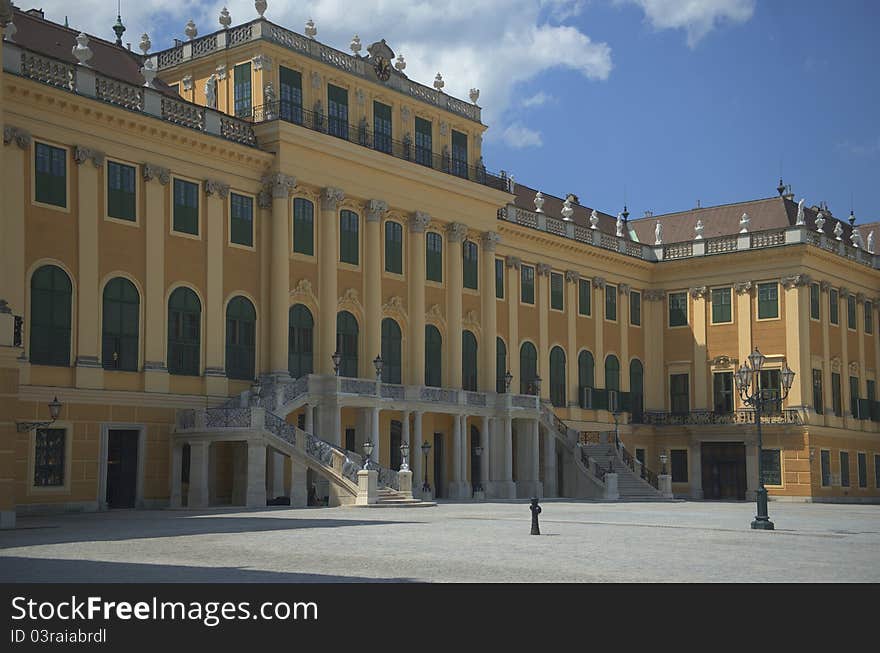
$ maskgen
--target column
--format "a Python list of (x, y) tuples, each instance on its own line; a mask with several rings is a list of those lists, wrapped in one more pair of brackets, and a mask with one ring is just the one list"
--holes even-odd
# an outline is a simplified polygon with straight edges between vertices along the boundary
[(338, 217), (337, 206), (344, 198), (344, 192), (338, 188), (328, 187), (323, 189), (321, 196), (321, 208), (319, 234), (319, 307), (317, 360), (315, 366), (317, 373), (328, 375), (333, 374), (332, 356), (336, 349), (336, 323), (338, 292), (337, 281)]
[(630, 392), (629, 357), (629, 333), (630, 311), (629, 297), (631, 288), (628, 284), (618, 284), (618, 321), (620, 345), (619, 350), (620, 372), (620, 392)]
[(843, 420), (844, 428), (852, 426), (848, 423), (851, 421), (851, 404), (849, 388), (849, 363), (848, 340), (848, 299), (850, 292), (847, 288), (841, 287), (839, 293), (842, 310), (839, 310), (839, 330), (841, 338), (840, 389)]
[(530, 434), (531, 434), (530, 441), (531, 475), (532, 479), (535, 483), (535, 490), (536, 496), (541, 496), (540, 481), (540, 440), (539, 423), (537, 419), (529, 420)]
[(260, 268), (259, 272), (260, 286), (259, 305), (263, 309), (262, 314), (265, 318), (258, 320), (257, 324), (259, 341), (261, 345), (259, 349), (259, 358), (256, 362), (256, 372), (258, 376), (270, 373), (272, 369), (271, 330), (272, 321), (270, 296), (271, 288), (271, 258), (274, 241), (272, 231), (272, 198), (268, 193), (260, 192), (257, 198), (257, 210), (255, 216), (259, 241), (258, 247), (260, 252)]
[(308, 502), (307, 471), (306, 465), (291, 458), (290, 498), (291, 502), (291, 507), (299, 508), (306, 507)]
[(830, 300), (829, 295), (830, 283), (826, 281), (820, 281), (820, 313), (822, 332), (822, 366), (823, 402), (824, 412), (822, 422), (827, 425), (830, 417), (833, 413), (833, 401), (831, 379), (831, 369), (830, 360), (831, 356), (830, 341), (830, 317), (829, 312)]
[(549, 432), (545, 434), (544, 463), (544, 477), (543, 488), (545, 497), (554, 497), (559, 496), (559, 489), (557, 486), (557, 468), (556, 445), (556, 438)]
[(410, 439), (410, 411), (403, 411), (402, 420), (401, 446), (406, 445), (409, 450), (409, 455), (407, 456), (406, 465), (409, 469), (412, 469), (412, 459), (415, 449)]
[(448, 253), (446, 257), (447, 277), (447, 290), (446, 294), (447, 308), (447, 329), (445, 347), (447, 354), (446, 367), (448, 371), (445, 385), (452, 388), (461, 388), (462, 382), (462, 305), (463, 283), (463, 263), (461, 245), (467, 234), (467, 226), (461, 223), (450, 223), (447, 228)]
[(290, 193), (295, 189), (296, 179), (278, 172), (274, 172), (263, 179), (265, 190), (261, 197), (261, 206), (268, 202), (270, 196), (272, 212), (270, 274), (269, 290), (270, 302), (269, 313), (271, 322), (270, 327), (270, 374), (281, 377), (289, 377), (288, 364), (288, 343), (290, 291), (290, 253), (292, 249), (290, 240), (292, 231), (290, 227)]
[(377, 407), (370, 407), (370, 436), (373, 447), (373, 451), (372, 458), (377, 464), (381, 464), (380, 459), (380, 409)]
[(786, 402), (788, 406), (804, 406), (810, 402), (812, 378), (810, 358), (809, 317), (809, 278), (805, 275), (800, 274), (781, 278), (785, 305), (785, 321), (786, 325), (785, 346), (786, 362), (796, 375)]
[(182, 453), (183, 445), (179, 443), (174, 443), (171, 448), (170, 493), (170, 508), (180, 508), (182, 504)]
[(224, 331), (225, 319), (223, 307), (224, 283), (223, 263), (225, 244), (224, 210), (229, 192), (229, 185), (219, 181), (209, 179), (204, 182), (206, 201), (207, 283), (204, 318), (206, 338), (206, 357), (205, 374), (207, 395), (228, 395), (228, 381), (224, 365), (225, 353)]
[(605, 279), (600, 277), (594, 277), (592, 280), (593, 296), (593, 315), (595, 331), (594, 374), (594, 382), (596, 388), (605, 388), (605, 367), (604, 332), (605, 310), (605, 300), (604, 295), (606, 283)]
[(304, 429), (306, 433), (314, 434), (314, 408), (309, 404), (304, 405)]
[(168, 393), (169, 387), (169, 377), (166, 365), (166, 339), (168, 326), (165, 318), (165, 243), (168, 225), (166, 216), (168, 203), (165, 188), (170, 182), (170, 171), (165, 168), (144, 162), (141, 167), (144, 184), (145, 204), (144, 227), (146, 239), (146, 268), (144, 320), (145, 343), (144, 366), (144, 383), (146, 392)]
[(482, 235), (482, 251), (481, 312), (482, 339), (479, 384), (480, 389), (485, 392), (494, 392), (496, 388), (496, 350), (497, 324), (495, 286), (495, 254), (500, 237), (496, 232), (489, 231)]
[(408, 318), (409, 326), (408, 349), (408, 377), (404, 381), (411, 385), (423, 385), (425, 381), (425, 296), (425, 229), (431, 218), (427, 213), (417, 211), (409, 219), (410, 244), (407, 259), (409, 263), (408, 276)]
[(266, 488), (266, 475), (267, 449), (266, 445), (258, 442), (247, 442), (247, 484), (246, 507), (265, 507), (267, 495)]
[[(691, 442), (688, 451), (688, 455), (689, 467), (688, 476), (691, 498), (699, 500), (703, 498), (702, 479), (701, 446), (700, 442)], [(750, 478), (747, 469), (747, 479)], [(747, 457), (749, 449), (747, 446)]]
[(694, 401), (693, 405), (695, 409), (710, 409), (708, 393), (709, 382), (708, 375), (707, 342), (706, 307), (708, 290), (706, 286), (690, 288), (690, 293), (693, 303), (692, 318), (693, 340), (693, 375)]
[(549, 314), (550, 292), (550, 265), (545, 263), (536, 264), (537, 284), (536, 300), (538, 311), (538, 356), (537, 373), (542, 379), (540, 394), (541, 399), (549, 400), (550, 379), (549, 374)]
[(285, 495), (285, 462), (286, 456), (278, 451), (270, 450), (271, 460), (271, 498), (277, 498)]
[(190, 442), (190, 458), (189, 485), (187, 507), (191, 509), (207, 508), (209, 504), (208, 471), (209, 455), (209, 443), (204, 441)]
[(502, 482), (503, 486), (499, 494), (499, 498), (516, 498), (516, 487), (513, 481), (513, 437), (512, 418), (506, 416), (503, 420), (503, 438), (504, 460)]
[(579, 406), (578, 387), (578, 358), (577, 335), (578, 295), (578, 288), (580, 281), (580, 273), (573, 270), (565, 271), (566, 291), (567, 346), (566, 369), (566, 404), (572, 406)]
[(329, 398), (325, 397), (318, 406), (318, 429), (314, 434), (326, 441), (337, 446), (341, 446), (341, 420), (340, 407), (334, 398)]
[(461, 495), (462, 470), (461, 455), (462, 442), (461, 415), (453, 415), (453, 447), (452, 458), (453, 462), (452, 473), (452, 478), (449, 487), (449, 497), (458, 499)]
[(521, 262), (520, 258), (513, 256), (506, 256), (505, 263), (508, 274), (507, 284), (508, 324), (509, 337), (508, 348), (508, 368), (512, 375), (511, 390), (512, 394), (519, 394), (520, 382), (519, 354), (518, 319), (518, 310), (520, 302), (520, 274)]
[(757, 436), (755, 431), (754, 441), (747, 441), (745, 445), (746, 455), (746, 479), (747, 483), (745, 496), (747, 501), (755, 501), (758, 484), (757, 455), (758, 455)]
[(490, 468), (490, 464), (492, 452), (492, 423), (495, 421), (488, 416), (483, 416), (481, 427), (481, 439), (480, 443), (482, 450), (480, 464), (480, 483), (483, 487), (484, 493), (488, 494), (489, 485), (491, 481)]
[(423, 468), (424, 462), (421, 447), (423, 442), (422, 429), (422, 422), (423, 414), (420, 410), (413, 413), (413, 435), (410, 449), (411, 455), (411, 460), (410, 465), (413, 471), (413, 483), (414, 493), (421, 496), (421, 492), (424, 482), (424, 472)]
[(864, 329), (865, 319), (865, 296), (861, 293), (857, 293), (857, 313), (856, 320), (857, 324), (859, 377), (859, 397), (867, 397), (867, 383), (865, 345), (865, 333)]
[(381, 353), (382, 289), (382, 282), (381, 273), (382, 259), (378, 254), (381, 250), (382, 245), (381, 236), (381, 227), (382, 219), (387, 210), (387, 203), (381, 200), (374, 199), (369, 201), (367, 208), (363, 263), (364, 283), (364, 306), (365, 314), (363, 355), (369, 362)]
[(643, 322), (644, 348), (646, 355), (644, 393), (645, 409), (651, 410), (665, 411), (665, 384), (664, 375), (665, 365), (663, 349), (665, 328), (665, 324), (663, 320), (664, 299), (665, 295), (664, 291), (657, 289), (650, 289), (643, 292)]
[(467, 415), (460, 416), (461, 424), (461, 439), (462, 445), (460, 449), (461, 463), (461, 498), (472, 498), (472, 482), (468, 480), (468, 475), (470, 467), (470, 456), (471, 450)]
[(744, 364), (752, 350), (751, 321), (751, 315), (752, 311), (751, 304), (751, 292), (753, 285), (751, 281), (738, 282), (733, 285), (736, 298), (736, 315), (738, 346), (738, 353), (740, 364)]

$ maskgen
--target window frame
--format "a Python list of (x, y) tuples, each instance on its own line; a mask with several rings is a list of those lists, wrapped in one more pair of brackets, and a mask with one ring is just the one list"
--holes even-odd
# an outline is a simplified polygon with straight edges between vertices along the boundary
[[(779, 290), (779, 283), (775, 281), (757, 283), (755, 295), (756, 307), (755, 316), (756, 321), (767, 321), (781, 319), (781, 302)], [(762, 300), (761, 295), (762, 289), (772, 289), (775, 293), (775, 314), (763, 317), (761, 315), (762, 305), (762, 301), (766, 304), (769, 300)]]
[[(73, 427), (70, 422), (58, 420), (48, 427), (37, 429), (32, 429), (29, 434), (28, 443), (28, 475), (26, 485), (28, 495), (55, 494), (69, 494), (71, 489), (72, 452), (73, 444)], [(63, 482), (59, 485), (39, 485), (35, 484), (37, 465), (37, 433), (41, 430), (64, 430), (64, 443)]]
[[(230, 191), (228, 202), (228, 246), (235, 248), (253, 252), (256, 251), (256, 199), (252, 194)], [(250, 228), (251, 244), (240, 243), (233, 240), (233, 205), (233, 196), (244, 199), (249, 200), (250, 204)]]
[[(533, 266), (522, 264), (520, 266), (520, 305), (535, 306), (535, 287), (536, 277), (535, 279), (536, 268)], [(529, 299), (526, 298), (526, 288), (530, 287)], [(530, 278), (527, 285), (526, 274), (527, 269), (529, 272)]]
[(837, 372), (832, 371), (831, 376), (832, 406), (833, 412), (836, 417), (843, 417), (842, 397), (841, 374)]
[[(565, 284), (564, 275), (561, 273), (551, 271), (549, 283), (550, 289), (549, 296), (549, 310), (555, 312), (564, 312), (565, 308)], [(558, 279), (558, 289), (554, 289), (554, 281)], [(554, 305), (554, 301), (555, 297), (559, 299), (558, 306)]]
[[(315, 201), (309, 197), (299, 196), (292, 199), (291, 208), (291, 255), (294, 257), (307, 257), (311, 259), (315, 257)], [(309, 241), (310, 252), (301, 251), (297, 249), (297, 207), (308, 205), (311, 207), (310, 223), (310, 228), (311, 237)], [(303, 222), (302, 217), (299, 222)], [(300, 237), (304, 239), (305, 235)], [(304, 244), (300, 241), (300, 245)]]
[[(70, 166), (70, 148), (64, 145), (56, 143), (52, 141), (43, 139), (34, 139), (33, 142), (30, 171), (31, 177), (31, 200), (34, 205), (56, 211), (67, 213), (71, 213)], [(37, 172), (38, 150), (40, 146), (46, 147), (55, 150), (63, 151), (64, 171), (65, 183), (64, 204), (57, 204), (39, 199), (37, 196)]]
[[(349, 127), (351, 118), (350, 113), (349, 88), (329, 82), (326, 84), (327, 108), (326, 116), (327, 120), (327, 134), (345, 140), (350, 140)], [(345, 102), (340, 101), (344, 94)], [(332, 98), (335, 94), (336, 99)]]
[[(344, 266), (356, 269), (360, 268), (360, 249), (361, 245), (360, 230), (360, 223), (361, 221), (359, 213), (348, 208), (341, 208), (338, 212), (337, 216), (339, 231), (337, 261)], [(355, 229), (344, 229), (344, 222), (347, 218), (349, 225), (354, 224)], [(353, 253), (354, 261), (344, 257), (348, 256), (351, 257)], [(344, 238), (344, 234), (348, 234), (348, 241)], [(350, 242), (353, 237), (354, 243)]]
[[(403, 276), (405, 267), (404, 244), (405, 237), (404, 232), (403, 225), (395, 220), (389, 219), (384, 221), (383, 230), (383, 248), (382, 252), (383, 262), (383, 274), (392, 275), (399, 278)], [(400, 235), (399, 246), (399, 261), (400, 267), (399, 271), (391, 269), (389, 269), (389, 229), (392, 225), (396, 225), (399, 230)]]
[[(479, 247), (476, 242), (466, 239), (462, 244), (462, 287), (466, 290), (479, 291)], [(471, 286), (469, 282), (473, 282)]]
[[(690, 372), (673, 372), (668, 374), (669, 394), (669, 410), (670, 414), (681, 415), (687, 415), (691, 410), (691, 406), (690, 401), (691, 397), (690, 392)], [(674, 378), (680, 378), (684, 376), (686, 380), (685, 384), (684, 393), (675, 393)], [(676, 410), (676, 397), (686, 397), (687, 401), (687, 406), (685, 411)]]
[[(175, 376), (202, 377), (205, 363), (203, 351), (205, 344), (205, 312), (203, 299), (195, 289), (188, 285), (179, 284), (169, 289), (165, 302), (165, 312), (166, 316), (165, 325), (165, 349), (166, 365), (169, 375)], [(172, 371), (171, 356), (172, 339), (170, 335), (171, 308), (170, 301), (175, 292), (181, 288), (190, 291), (195, 297), (199, 305), (199, 322), (197, 350), (197, 363), (195, 372), (187, 370), (183, 371)], [(192, 347), (196, 343), (190, 342), (183, 342), (183, 337), (174, 339), (176, 344)], [(185, 323), (181, 323), (181, 331), (185, 330)]]
[[(201, 240), (203, 231), (202, 218), (202, 213), (203, 203), (201, 199), (202, 184), (197, 180), (177, 175), (172, 175), (170, 199), (171, 205), (170, 234), (176, 237), (187, 238), (193, 240)], [(195, 186), (196, 208), (195, 206), (196, 218), (196, 234), (176, 229), (176, 192), (177, 182), (193, 185)], [(190, 209), (193, 207), (185, 207)]]
[(831, 460), (830, 455), (831, 451), (828, 449), (820, 449), (819, 464), (820, 469), (819, 472), (820, 487), (832, 487), (834, 478), (831, 468)]
[[(640, 329), (642, 325), (641, 320), (641, 291), (630, 290), (629, 297), (629, 324)], [(637, 321), (633, 321), (633, 314), (637, 315)], [(634, 304), (637, 308), (636, 312), (633, 310)], [(636, 300), (635, 305), (633, 302), (634, 298)]]
[[(588, 279), (579, 279), (578, 286), (578, 315), (583, 317), (592, 318), (592, 282)], [(586, 312), (582, 311), (584, 303), (586, 304)], [(583, 287), (586, 287), (586, 294), (582, 293)], [(583, 302), (584, 298), (586, 298), (586, 302)]]
[(857, 487), (867, 489), (868, 487), (867, 476), (868, 478), (867, 469), (868, 465), (867, 458), (867, 453), (863, 451), (858, 451), (856, 459), (857, 461)]
[(495, 296), (496, 300), (505, 300), (505, 263), (504, 259), (495, 257)]
[[(377, 151), (391, 155), (393, 148), (393, 111), (392, 106), (375, 98), (373, 101), (373, 140), (372, 147)], [(387, 119), (383, 116), (379, 115), (378, 107), (382, 107), (382, 114), (387, 108)], [(385, 123), (387, 122), (387, 133)]]
[[(814, 412), (818, 415), (824, 415), (825, 410), (824, 403), (824, 393), (823, 370), (820, 368), (812, 368), (811, 381), (813, 405)], [(817, 405), (817, 395), (820, 400)]]
[[(603, 315), (604, 321), (615, 323), (618, 323), (618, 287), (615, 285), (606, 283), (604, 290), (604, 308)], [(613, 317), (609, 317), (609, 305), (613, 307)], [(609, 303), (609, 298), (612, 301)]]
[[(253, 82), (254, 72), (251, 60), (233, 65), (233, 78), (232, 82), (233, 88), (233, 116), (239, 118), (244, 118), (251, 117), (253, 113), (254, 86)], [(239, 83), (239, 70), (243, 70), (247, 66), (248, 77), (246, 83), (244, 80)], [(238, 91), (246, 87), (249, 93), (246, 98), (239, 98)], [(240, 111), (239, 104), (243, 104), (246, 100), (247, 108)]]
[(830, 287), (828, 296), (829, 298), (829, 324), (833, 326), (839, 326), (839, 307), (840, 299), (839, 290)]
[[(26, 347), (28, 359), (31, 365), (62, 367), (70, 367), (74, 358), (76, 329), (75, 328), (78, 317), (78, 299), (73, 277), (67, 269), (54, 260), (44, 260), (32, 269), (29, 276), (26, 294), (27, 308), (26, 322), (23, 330), (27, 335)], [(49, 312), (53, 319), (44, 323), (34, 317), (41, 312), (35, 310), (34, 291), (34, 279), (41, 270), (48, 267), (55, 268), (65, 276), (69, 290), (67, 294), (67, 323), (66, 328), (56, 320), (56, 302), (60, 297), (54, 296), (62, 291), (54, 287), (37, 289), (43, 292), (50, 292)], [(41, 360), (39, 356), (34, 356), (34, 327), (49, 329), (45, 346), (46, 358)], [(53, 349), (62, 333), (67, 345), (63, 362), (59, 350)]]
[[(140, 222), (140, 212), (138, 211), (140, 195), (138, 174), (139, 166), (136, 164), (120, 160), (120, 159), (107, 157), (105, 163), (104, 169), (105, 177), (105, 190), (106, 188), (104, 219), (108, 221), (127, 226), (139, 226)], [(134, 215), (132, 219), (110, 215), (110, 180), (111, 176), (110, 171), (111, 165), (132, 169), (134, 172), (134, 188), (133, 192), (134, 198)]]
[[(736, 409), (736, 400), (735, 402), (736, 392), (734, 386), (734, 372), (726, 370), (717, 370), (712, 372), (712, 402), (713, 412), (717, 414), (724, 414), (726, 415), (734, 413)], [(729, 396), (730, 409), (722, 412), (717, 409), (719, 404), (719, 395), (723, 398)], [(722, 387), (719, 393), (716, 380), (720, 377), (725, 377), (729, 377), (729, 387)]]
[[(728, 325), (734, 323), (733, 296), (733, 288), (730, 286), (725, 286), (710, 289), (710, 304), (711, 308), (710, 315), (710, 325)], [(716, 319), (716, 306), (715, 297), (726, 291), (728, 301), (727, 305), (729, 312), (729, 319), (725, 320), (720, 320)], [(724, 304), (718, 304), (723, 306)]]
[[(433, 169), (433, 121), (418, 115), (414, 116), (413, 141), (413, 159), (416, 163)], [(420, 121), (423, 127), (425, 124), (429, 127), (427, 132), (423, 129), (419, 131)], [(424, 144), (427, 143), (427, 148)]]
[[(442, 287), (444, 280), (444, 248), (443, 235), (437, 231), (427, 230), (425, 237), (425, 278), (426, 282), (438, 285)], [(439, 250), (431, 249), (430, 242), (439, 243)], [(431, 278), (432, 265), (436, 274), (438, 274), (439, 278)]]
[[(689, 326), (690, 312), (690, 303), (688, 299), (688, 292), (684, 291), (667, 292), (667, 328), (672, 329), (686, 328)], [(673, 324), (673, 298), (677, 298), (683, 296), (684, 298), (684, 310), (683, 315), (685, 321), (681, 324)], [(675, 311), (681, 311), (680, 307), (676, 307)]]
[(847, 330), (850, 331), (856, 332), (858, 326), (857, 303), (857, 298), (851, 291), (847, 296)]
[(873, 316), (873, 303), (870, 299), (863, 302), (863, 327), (865, 335), (873, 335), (874, 331)]
[(821, 289), (819, 283), (810, 283), (810, 320), (819, 322), (821, 319)]
[[(302, 71), (295, 68), (279, 65), (279, 91), (278, 95), (279, 107), (279, 115), (281, 119), (294, 124), (303, 125), (303, 100)], [(294, 80), (298, 77), (299, 85), (295, 84), (285, 83), (286, 71), (289, 75), (290, 79)], [(290, 89), (290, 98), (286, 100), (285, 96), (288, 89)]]
[[(139, 372), (141, 365), (141, 357), (143, 322), (143, 302), (141, 290), (133, 279), (118, 273), (112, 273), (106, 280), (101, 289), (101, 367), (106, 371)], [(135, 352), (133, 366), (117, 367), (108, 365), (105, 354), (105, 338), (107, 338), (105, 327), (105, 323), (108, 318), (105, 305), (107, 301), (106, 296), (108, 287), (117, 279), (121, 279), (129, 283), (134, 290), (137, 298), (136, 332), (134, 336), (122, 333), (111, 334), (120, 339), (125, 338), (133, 339)], [(120, 303), (131, 305), (133, 302), (122, 302)]]
[[(226, 304), (224, 312), (224, 372), (229, 380), (241, 380), (250, 381), (256, 376), (258, 356), (257, 343), (259, 330), (257, 310), (254, 301), (249, 297), (239, 292), (230, 297)], [(241, 343), (241, 328), (237, 327), (238, 342), (230, 343), (230, 308), (233, 302), (238, 299), (246, 301), (253, 312), (252, 335), (253, 342), (250, 346), (250, 353), (248, 349), (248, 343)], [(240, 352), (248, 352), (251, 357), (251, 365), (248, 369), (248, 374), (239, 374), (244, 367), (230, 368), (230, 347), (234, 348)], [(240, 319), (234, 320), (239, 324), (247, 321)]]
[[(839, 465), (840, 485), (842, 487), (851, 487), (850, 461), (849, 450), (840, 450), (838, 458)], [(846, 459), (846, 464), (844, 464), (844, 456)]]
[[(779, 448), (762, 448), (760, 455), (762, 456), (761, 465), (762, 474), (764, 478), (764, 485), (770, 487), (784, 487), (784, 475), (782, 450)], [(767, 468), (765, 464), (765, 454), (775, 452), (778, 462), (779, 483), (767, 482)]]

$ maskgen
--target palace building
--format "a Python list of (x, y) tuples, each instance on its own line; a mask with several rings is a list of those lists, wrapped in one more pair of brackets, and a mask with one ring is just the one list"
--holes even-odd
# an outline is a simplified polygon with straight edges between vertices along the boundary
[[(824, 206), (805, 206), (781, 183), (773, 197), (636, 219), (601, 212), (573, 194), (560, 199), (486, 169), (482, 155), (483, 125), (476, 88), (467, 102), (444, 93), (440, 74), (429, 87), (407, 77), (404, 62), (383, 39), (367, 46), (355, 36), (349, 54), (320, 43), (310, 20), (302, 35), (269, 21), (259, 0), (255, 19), (236, 26), (222, 13), (219, 30), (201, 37), (190, 23), (186, 40), (155, 53), (145, 34), (138, 54), (123, 46), (120, 21), (115, 44), (0, 3), (0, 25), (5, 26), (0, 77), (0, 236), (0, 515), (8, 528), (18, 512), (231, 505), (357, 503), (363, 456), (372, 458), (380, 503), (409, 498), (400, 470), (410, 468), (415, 498), (512, 498), (516, 497), (754, 499), (760, 475), (772, 498), (811, 501), (880, 501), (880, 408), (876, 386), (880, 364), (880, 257), (874, 253), (876, 225), (838, 219)], [(753, 410), (739, 394), (736, 373), (757, 347), (766, 356), (752, 383), (763, 396), (761, 449)], [(786, 364), (796, 375), (787, 389)]]

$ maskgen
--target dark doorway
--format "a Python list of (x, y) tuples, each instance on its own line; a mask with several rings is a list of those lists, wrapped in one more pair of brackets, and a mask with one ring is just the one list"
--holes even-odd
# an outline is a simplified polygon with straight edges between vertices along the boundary
[(440, 497), (445, 495), (444, 478), (444, 458), (443, 433), (434, 433), (434, 468), (433, 470), (435, 497)]
[(354, 428), (345, 428), (345, 441), (344, 446), (347, 451), (356, 452), (356, 432)]
[(476, 446), (481, 446), (480, 430), (476, 426), (472, 425), (470, 429), (470, 453), (471, 481), (473, 490), (478, 491), (482, 489), (481, 466), (481, 458), (484, 453), (482, 449), (479, 457), (475, 451)]
[(402, 453), (400, 449), (402, 440), (402, 423), (397, 420), (392, 420), (390, 424), (390, 451), (391, 469), (395, 470), (399, 470), (402, 462)]
[(744, 500), (746, 493), (746, 474), (745, 445), (741, 443), (702, 443), (701, 448), (703, 494), (705, 499), (710, 500), (735, 499)]
[(107, 481), (106, 501), (109, 509), (130, 508), (135, 508), (138, 459), (138, 441), (140, 433), (138, 430), (109, 430), (108, 435)]

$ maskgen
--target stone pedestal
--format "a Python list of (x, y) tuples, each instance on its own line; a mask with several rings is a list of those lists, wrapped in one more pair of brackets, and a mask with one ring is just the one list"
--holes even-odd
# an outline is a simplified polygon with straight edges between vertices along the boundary
[(409, 499), (413, 498), (412, 485), (413, 473), (408, 470), (402, 470), (398, 472), (399, 487), (399, 491), (405, 498)]
[(360, 470), (358, 473), (358, 492), (355, 505), (369, 505), (377, 503), (378, 499), (377, 484), (378, 472), (374, 470)]
[(671, 475), (662, 475), (658, 475), (658, 488), (661, 494), (665, 498), (673, 498), (672, 488)]
[(605, 500), (619, 500), (618, 481), (618, 477), (616, 473), (607, 473), (605, 476)]

